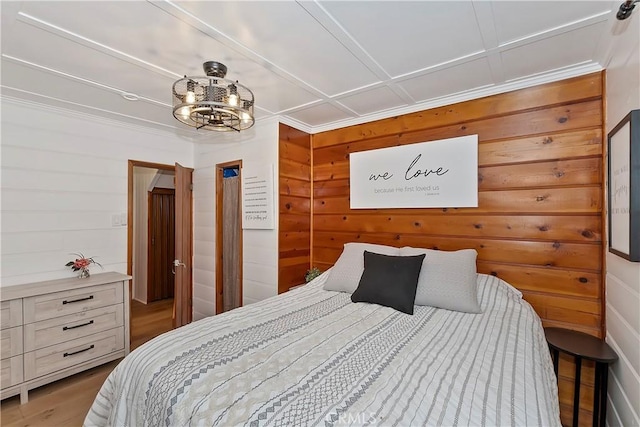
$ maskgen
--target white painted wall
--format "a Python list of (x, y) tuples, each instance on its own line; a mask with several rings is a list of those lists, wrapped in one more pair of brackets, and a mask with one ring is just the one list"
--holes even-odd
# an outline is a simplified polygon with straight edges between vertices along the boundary
[[(194, 170), (193, 178), (194, 186), (194, 287), (193, 298), (194, 320), (215, 314), (215, 164), (238, 160), (242, 160), (244, 167), (252, 162), (270, 163), (274, 165), (274, 177), (278, 177), (278, 121), (272, 120), (259, 122), (251, 129), (241, 134), (213, 134), (210, 138), (212, 142), (199, 144), (195, 147)], [(249, 304), (277, 294), (278, 240), (277, 220), (274, 230), (243, 230), (243, 304)], [(277, 183), (274, 183), (274, 198), (276, 209), (278, 205)]]
[[(180, 163), (186, 166), (193, 165), (193, 144), (171, 133), (134, 126), (95, 117), (1, 97), (1, 200), (0, 253), (1, 261), (0, 286), (69, 277), (76, 275), (64, 265), (74, 257), (70, 253), (79, 251), (88, 256), (94, 256), (104, 267), (104, 271), (126, 272), (127, 226), (112, 226), (112, 214), (127, 212), (127, 175), (129, 159), (168, 164)], [(102, 270), (95, 265), (90, 271), (98, 273)]]
[[(210, 134), (199, 139), (215, 138), (216, 143), (200, 142), (194, 152), (194, 145), (176, 135), (3, 97), (2, 102), (1, 176), (2, 201), (1, 210), (1, 286), (74, 276), (73, 272), (64, 266), (72, 257), (70, 253), (79, 251), (103, 264), (105, 271), (126, 272), (126, 226), (112, 226), (112, 215), (127, 212), (127, 163), (128, 159), (167, 164), (181, 163), (186, 166), (194, 165), (194, 320), (215, 313), (215, 179), (214, 168), (217, 163), (240, 159), (246, 164), (253, 162), (272, 162), (277, 177), (278, 141), (278, 122), (274, 120), (258, 122), (251, 130), (240, 135)], [(243, 235), (243, 303), (248, 304), (277, 294), (277, 229), (271, 230), (244, 230)], [(275, 203), (277, 207), (277, 185), (274, 185)], [(94, 266), (91, 271), (95, 273), (103, 270)]]
[(174, 183), (175, 175), (173, 172), (168, 171), (164, 170), (166, 171), (161, 171), (157, 174), (152, 183), (151, 182), (148, 188), (148, 191), (152, 191), (154, 188), (158, 188), (175, 189), (175, 181)]
[[(640, 426), (640, 263), (633, 263), (607, 252), (606, 259), (606, 319), (607, 341), (619, 356), (619, 361), (611, 367), (608, 388), (609, 409), (607, 415), (609, 426)], [(632, 16), (625, 21), (617, 22), (612, 32), (612, 50), (607, 68), (606, 105), (606, 127), (608, 132), (631, 110), (640, 108), (640, 11), (637, 6)]]
[(149, 188), (156, 177), (158, 170), (153, 168), (137, 167), (133, 168), (134, 179), (133, 186), (133, 201), (134, 205), (133, 214), (133, 231), (132, 254), (132, 283), (133, 293), (132, 298), (138, 301), (146, 304), (147, 300), (148, 244), (148, 196)]

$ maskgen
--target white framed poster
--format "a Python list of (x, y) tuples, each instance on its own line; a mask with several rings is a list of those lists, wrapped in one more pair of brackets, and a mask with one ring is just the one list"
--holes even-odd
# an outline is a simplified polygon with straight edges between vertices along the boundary
[(242, 169), (242, 213), (243, 217), (242, 224), (243, 229), (274, 229), (274, 209), (273, 164), (257, 164), (253, 165), (245, 164)]
[(607, 185), (608, 207), (608, 251), (633, 262), (640, 262), (640, 191), (637, 191), (640, 187), (640, 110), (632, 110), (608, 133), (608, 174)]
[(425, 208), (448, 207), (478, 207), (478, 135), (466, 136), (380, 149), (350, 153), (350, 208), (355, 209), (378, 208)]
[(630, 133), (630, 125), (628, 122), (609, 138), (609, 144), (610, 178), (609, 182), (610, 200), (610, 210), (609, 214), (610, 228), (609, 244), (611, 249), (626, 255), (629, 255), (630, 220), (629, 212), (630, 204), (630, 169), (629, 165), (630, 153), (629, 135)]

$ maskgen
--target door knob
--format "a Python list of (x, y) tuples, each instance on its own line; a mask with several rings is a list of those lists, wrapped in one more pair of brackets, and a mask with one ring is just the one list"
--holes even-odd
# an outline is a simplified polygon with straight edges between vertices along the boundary
[(175, 259), (172, 264), (172, 272), (175, 276), (176, 272), (175, 268), (181, 266), (186, 268), (186, 266), (184, 263), (177, 259)]

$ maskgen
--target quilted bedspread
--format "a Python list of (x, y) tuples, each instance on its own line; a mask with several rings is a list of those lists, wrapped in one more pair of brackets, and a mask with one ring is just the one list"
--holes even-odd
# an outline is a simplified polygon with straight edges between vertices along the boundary
[(276, 297), (187, 325), (155, 338), (128, 355), (107, 378), (85, 420), (86, 426), (184, 426), (188, 425), (247, 426), (365, 425), (378, 426), (445, 425), (449, 426), (560, 425), (556, 380), (540, 320), (531, 307), (512, 287), (492, 276), (478, 274), (479, 298), (484, 313), (470, 314), (417, 305), (413, 316), (374, 304), (352, 303), (349, 294), (322, 290), (326, 273), (309, 284)]

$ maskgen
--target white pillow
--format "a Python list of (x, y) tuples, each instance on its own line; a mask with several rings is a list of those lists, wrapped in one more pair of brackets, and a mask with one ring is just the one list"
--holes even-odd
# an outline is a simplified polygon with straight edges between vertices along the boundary
[(323, 289), (333, 291), (352, 293), (357, 289), (361, 277), (364, 270), (364, 250), (385, 255), (399, 255), (400, 248), (382, 245), (363, 243), (346, 243), (344, 247), (343, 251), (339, 258), (331, 269), (329, 276), (326, 281)]
[(399, 254), (403, 256), (426, 254), (419, 277), (416, 294), (415, 305), (423, 305), (470, 313), (482, 313), (477, 297), (477, 272), (476, 265), (477, 251), (473, 249), (467, 249), (456, 251), (445, 251), (406, 247), (402, 247)]
[(522, 299), (523, 295), (521, 291), (509, 283), (495, 276), (481, 273), (478, 273), (478, 284), (482, 278), (486, 282), (484, 283), (494, 286), (505, 288), (510, 292), (514, 294), (519, 298)]

